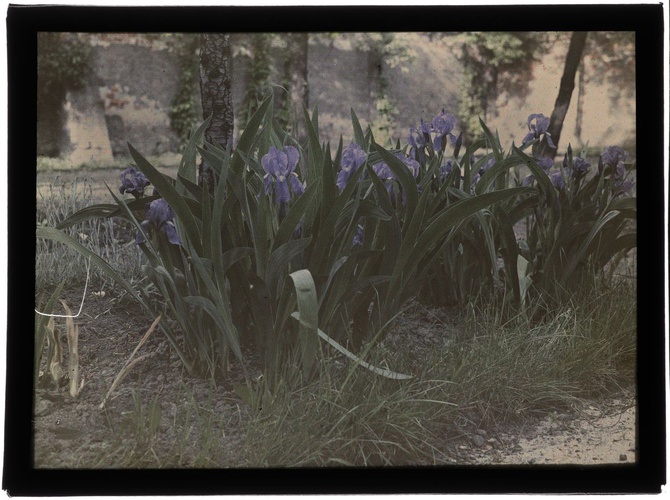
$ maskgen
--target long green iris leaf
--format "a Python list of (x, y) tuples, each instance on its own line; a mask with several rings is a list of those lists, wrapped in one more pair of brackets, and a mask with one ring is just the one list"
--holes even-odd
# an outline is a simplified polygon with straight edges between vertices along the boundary
[(157, 170), (138, 152), (128, 143), (129, 150), (138, 167), (155, 187), (171, 208), (175, 213), (189, 239), (200, 254), (201, 252), (201, 243), (200, 236), (196, 222), (192, 212), (184, 198), (166, 178), (164, 175)]
[[(334, 348), (359, 365), (377, 374), (390, 379), (403, 380), (412, 379), (413, 376), (395, 372), (389, 370), (376, 367), (368, 363), (348, 350), (321, 330), (317, 328), (317, 335), (324, 340)], [(299, 321), (301, 320), (301, 316), (299, 312), (293, 312), (290, 316)]]

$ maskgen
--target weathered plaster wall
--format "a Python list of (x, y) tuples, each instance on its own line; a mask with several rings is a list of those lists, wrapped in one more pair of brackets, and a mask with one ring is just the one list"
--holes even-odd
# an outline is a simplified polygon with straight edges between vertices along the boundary
[(92, 57), (94, 69), (102, 84), (98, 89), (99, 98), (104, 104), (105, 115), (110, 132), (111, 147), (115, 155), (127, 154), (127, 141), (145, 155), (156, 155), (175, 150), (178, 144), (178, 138), (170, 126), (170, 109), (178, 90), (179, 78), (179, 67), (169, 52), (136, 45), (122, 44), (112, 44), (106, 47), (98, 46), (93, 48)]
[[(180, 139), (170, 127), (170, 110), (179, 86), (179, 66), (170, 51), (153, 49), (150, 45), (110, 43), (93, 47), (92, 59), (94, 71), (87, 89), (69, 94), (69, 100), (63, 109), (66, 125), (59, 125), (57, 107), (42, 115), (38, 128), (38, 152), (50, 156), (55, 150), (54, 144), (60, 144), (60, 156), (70, 156), (72, 161), (108, 160), (110, 152), (116, 157), (127, 155), (127, 141), (146, 156), (176, 151)], [(376, 118), (373, 98), (377, 90), (371, 77), (367, 53), (352, 49), (343, 36), (331, 44), (311, 43), (309, 49), (310, 107), (318, 103), (322, 138), (336, 144), (341, 133), (346, 141), (352, 137), (350, 108), (355, 110), (364, 127)], [(422, 118), (428, 121), (443, 108), (457, 115), (461, 77), (458, 61), (440, 42), (428, 43), (417, 34), (406, 34), (416, 58), (402, 66), (384, 69), (388, 79), (388, 92), (398, 111), (393, 136), (405, 142), (409, 129)], [(526, 119), (532, 113), (551, 114), (562, 71), (561, 53), (568, 47), (558, 46), (536, 66), (529, 94), (525, 101), (514, 99), (499, 102), (499, 116), (488, 124), (493, 128), (498, 128), (503, 144), (518, 143), (527, 132)], [(635, 102), (626, 102), (615, 106), (610, 100), (608, 86), (587, 84), (584, 103), (583, 139), (593, 146), (621, 144), (635, 137)], [(241, 109), (246, 77), (246, 57), (234, 57), (232, 69), (233, 103), (236, 111)], [(576, 89), (560, 140), (562, 149), (571, 141), (575, 146)], [(196, 98), (200, 114), (198, 88), (196, 83)]]

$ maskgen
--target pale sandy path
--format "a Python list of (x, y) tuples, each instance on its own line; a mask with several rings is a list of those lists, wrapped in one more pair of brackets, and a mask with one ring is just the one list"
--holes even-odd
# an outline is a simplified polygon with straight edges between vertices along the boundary
[(636, 459), (636, 411), (633, 399), (611, 399), (602, 402), (586, 404), (574, 414), (553, 414), (542, 419), (534, 425), (492, 436), (484, 436), (484, 445), (481, 440), (475, 440), (471, 445), (461, 449), (464, 456), (468, 456), (468, 462), (475, 464), (560, 464), (598, 465), (617, 463), (634, 463)]

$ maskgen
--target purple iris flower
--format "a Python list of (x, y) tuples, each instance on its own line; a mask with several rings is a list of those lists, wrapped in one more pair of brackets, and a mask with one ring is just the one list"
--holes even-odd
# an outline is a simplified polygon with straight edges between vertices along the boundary
[(410, 170), (412, 174), (415, 179), (417, 178), (420, 170), (420, 164), (415, 160), (411, 158), (407, 157), (400, 153), (395, 156), (400, 159)]
[(389, 194), (393, 194), (393, 189), (392, 180), (396, 179), (395, 175), (388, 165), (383, 162), (375, 164), (372, 168), (374, 172), (384, 183)]
[(615, 170), (615, 179), (619, 180), (623, 179), (626, 175), (626, 171), (625, 166), (623, 161), (620, 161), (617, 165), (617, 166)]
[(612, 186), (612, 190), (615, 197), (620, 195), (629, 194), (632, 190), (635, 184), (633, 180), (626, 180), (627, 172), (624, 162), (627, 158), (627, 153), (620, 147), (612, 146), (614, 147), (606, 147), (601, 157), (601, 162), (615, 167), (614, 172), (614, 182)]
[(119, 189), (121, 194), (129, 193), (133, 194), (137, 199), (144, 194), (144, 189), (151, 183), (142, 172), (133, 166), (130, 166), (122, 172), (119, 177), (122, 183)]
[(572, 172), (573, 176), (579, 178), (584, 176), (589, 170), (591, 166), (587, 161), (580, 157), (573, 158), (573, 163)]
[(554, 173), (550, 176), (550, 180), (553, 186), (560, 191), (564, 189), (565, 187), (565, 180), (564, 180), (562, 172), (559, 171)]
[(471, 190), (471, 194), (474, 194), (474, 189), (476, 185), (479, 181), (481, 177), (481, 173), (477, 173), (473, 178), (471, 182), (471, 187), (470, 185)]
[(632, 180), (625, 180), (627, 181), (620, 180), (616, 180), (613, 186), (613, 190), (615, 197), (620, 195), (629, 194), (632, 190), (636, 183)]
[(602, 164), (606, 164), (612, 167), (618, 167), (619, 163), (623, 163), (627, 158), (627, 154), (621, 147), (615, 146), (609, 146), (604, 149), (601, 158)]
[(473, 178), (471, 184), (471, 189), (474, 189), (474, 187), (480, 179), (482, 175), (492, 167), (495, 163), (495, 158), (491, 157), (487, 162), (487, 163), (482, 166), (477, 173)]
[[(394, 195), (393, 183), (392, 181), (397, 179), (390, 167), (385, 162), (381, 162), (374, 165), (372, 168), (376, 175), (383, 181), (388, 192), (392, 198)], [(416, 160), (407, 157), (401, 153), (396, 153), (395, 156), (403, 162), (411, 172), (414, 178), (416, 179), (420, 169), (420, 165)], [(403, 203), (406, 203), (404, 192), (403, 194)]]
[(552, 140), (551, 136), (548, 132), (548, 128), (550, 123), (550, 118), (545, 116), (541, 113), (528, 115), (528, 127), (530, 132), (526, 135), (522, 141), (523, 144), (527, 143), (544, 135), (547, 141), (547, 144), (553, 149), (557, 149)]
[[(387, 181), (396, 179), (395, 175), (388, 165), (384, 161), (376, 164), (372, 167), (374, 171), (380, 179)], [(411, 172), (414, 178), (416, 179), (420, 170), (420, 164), (415, 160), (408, 157), (401, 153), (396, 153), (395, 156), (403, 162)]]
[(409, 156), (422, 164), (425, 164), (425, 149), (430, 141), (430, 126), (422, 120), (418, 128), (410, 127), (410, 134), (408, 138), (408, 143), (410, 146)]
[[(164, 199), (160, 198), (151, 202), (146, 209), (146, 219), (141, 224), (143, 231), (148, 234), (160, 231), (164, 232), (170, 243), (178, 245), (184, 245), (177, 232), (173, 220), (175, 216), (173, 211)], [(145, 240), (143, 232), (138, 232), (135, 243), (139, 244), (144, 243)]]
[(452, 143), (456, 143), (457, 137), (451, 132), (457, 123), (457, 119), (453, 114), (445, 112), (443, 108), (440, 114), (434, 117), (431, 123), (431, 129), (434, 134), (436, 134), (433, 144), (435, 151), (442, 150), (443, 145), (443, 141), (447, 135), (451, 138)]
[(440, 166), (440, 182), (444, 182), (452, 170), (453, 166), (452, 160), (448, 160), (447, 162)]
[(357, 227), (356, 232), (353, 239), (352, 246), (363, 246), (364, 236), (364, 229), (362, 225), (358, 224)]
[(340, 190), (343, 190), (346, 186), (349, 180), (360, 167), (367, 160), (367, 155), (363, 149), (357, 144), (353, 142), (343, 149), (340, 165), (340, 169), (336, 183)]
[(533, 182), (535, 178), (532, 174), (528, 176), (522, 181), (522, 186), (530, 186)]
[(628, 159), (628, 153), (620, 147), (616, 146), (609, 146), (604, 149), (599, 159), (599, 173), (603, 172), (605, 164), (613, 168), (613, 177), (614, 181), (612, 185), (612, 191), (615, 197), (623, 194), (627, 194), (631, 192), (635, 184), (633, 180), (626, 180), (627, 172), (624, 162)]
[(495, 158), (491, 157), (487, 162), (486, 164), (481, 167), (478, 173), (482, 175), (492, 167), (495, 163)]
[(535, 159), (537, 163), (545, 172), (549, 170), (554, 166), (554, 160), (548, 157), (535, 157)]
[(274, 189), (277, 203), (281, 206), (287, 204), (290, 199), (289, 184), (294, 194), (299, 195), (304, 192), (304, 187), (294, 170), (298, 164), (299, 156), (297, 149), (291, 146), (286, 146), (285, 151), (281, 151), (271, 146), (268, 153), (262, 157), (261, 162), (266, 174), (263, 178), (266, 195), (270, 195)]

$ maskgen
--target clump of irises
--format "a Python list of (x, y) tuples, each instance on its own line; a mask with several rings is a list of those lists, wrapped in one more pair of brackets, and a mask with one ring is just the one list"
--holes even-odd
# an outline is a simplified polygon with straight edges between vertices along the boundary
[[(384, 162), (379, 162), (372, 166), (372, 168), (376, 175), (382, 180), (391, 199), (394, 199), (395, 195), (394, 181), (397, 181), (397, 177), (389, 166)], [(420, 164), (415, 160), (407, 156), (403, 153), (396, 153), (395, 156), (404, 163), (411, 173), (414, 179), (417, 179), (420, 171)], [(403, 190), (402, 195), (402, 201), (404, 205), (406, 202), (406, 194)]]
[(608, 167), (613, 179), (612, 189), (614, 196), (629, 194), (632, 190), (634, 186), (634, 181), (627, 178), (627, 171), (625, 165), (628, 155), (621, 147), (615, 146), (609, 146), (604, 149), (599, 159), (598, 174), (602, 175)]
[[(140, 223), (141, 229), (136, 236), (136, 242), (138, 245), (146, 242), (145, 234), (152, 238), (157, 237), (161, 233), (165, 235), (171, 244), (182, 245), (183, 243), (176, 230), (174, 222), (175, 214), (164, 199), (160, 198), (148, 203), (145, 210), (145, 219)], [(120, 174), (121, 185), (118, 190), (122, 194), (130, 193), (137, 199), (143, 198), (146, 188), (151, 184), (144, 174), (134, 166), (131, 165)]]
[(410, 128), (410, 133), (407, 140), (410, 147), (409, 152), (409, 157), (422, 165), (426, 164), (426, 151), (430, 155), (440, 152), (444, 152), (447, 143), (446, 139), (448, 136), (452, 143), (458, 147), (459, 143), (462, 139), (462, 134), (457, 138), (453, 131), (458, 122), (457, 118), (452, 114), (443, 110), (433, 118), (429, 124), (425, 123), (422, 118), (418, 126)]
[(343, 190), (346, 186), (349, 180), (365, 162), (367, 158), (367, 155), (363, 149), (356, 143), (352, 142), (343, 149), (340, 164), (340, 168), (336, 182), (339, 189)]
[[(341, 191), (347, 186), (349, 180), (356, 172), (367, 160), (367, 155), (363, 149), (357, 144), (353, 142), (343, 149), (336, 184)], [(394, 182), (397, 178), (392, 169), (384, 162), (379, 162), (372, 165), (372, 170), (383, 182), (389, 195), (393, 198), (395, 194)], [(399, 151), (395, 156), (404, 163), (411, 173), (414, 179), (417, 179), (421, 168), (419, 162)]]

